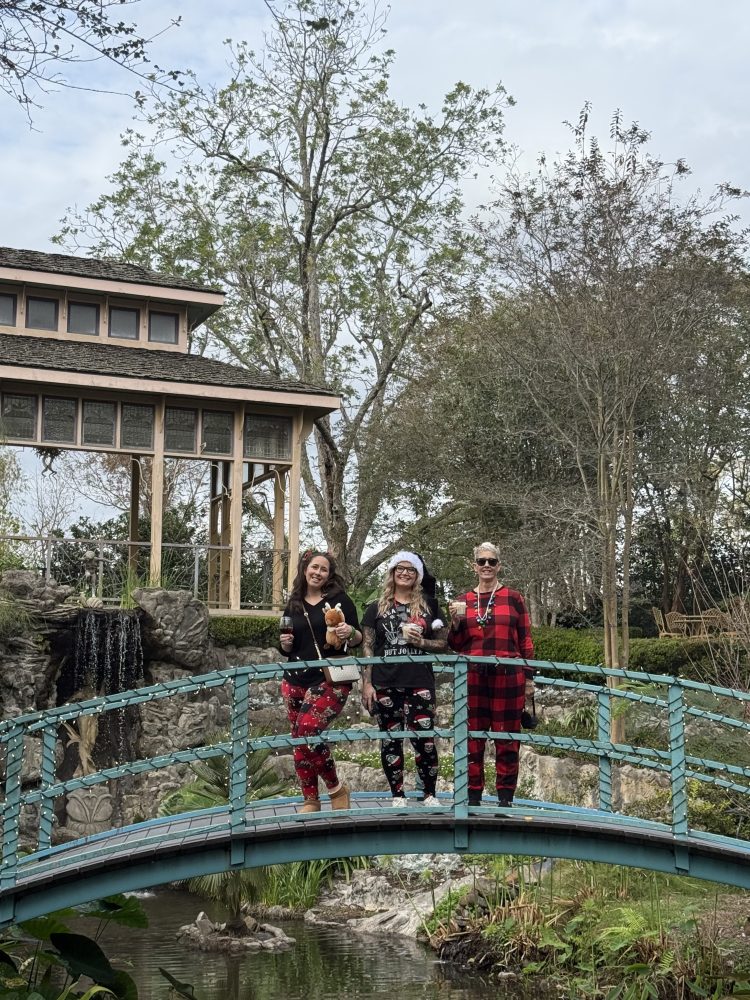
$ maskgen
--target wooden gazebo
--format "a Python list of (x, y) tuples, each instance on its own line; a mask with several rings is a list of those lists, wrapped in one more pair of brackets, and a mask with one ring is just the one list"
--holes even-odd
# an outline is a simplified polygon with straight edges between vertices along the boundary
[(137, 537), (142, 458), (151, 461), (152, 480), (149, 576), (154, 585), (161, 579), (164, 463), (167, 457), (200, 459), (210, 463), (210, 507), (208, 528), (209, 580), (208, 603), (215, 611), (241, 609), (243, 490), (273, 479), (273, 581), (271, 606), (279, 607), (284, 583), (284, 552), (290, 553), (286, 568), (289, 581), (296, 568), (294, 556), (299, 548), (300, 471), (303, 442), (317, 417), (338, 409), (339, 398), (324, 389), (188, 353), (188, 333), (223, 305), (223, 291), (121, 262), (0, 248), (0, 439), (4, 444), (44, 449), (101, 451), (130, 455), (131, 489), (129, 544), (131, 557), (144, 543)]

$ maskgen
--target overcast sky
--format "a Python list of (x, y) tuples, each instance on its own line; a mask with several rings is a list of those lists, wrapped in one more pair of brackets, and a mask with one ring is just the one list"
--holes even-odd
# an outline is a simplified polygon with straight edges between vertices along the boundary
[[(585, 100), (593, 101), (595, 129), (604, 137), (612, 110), (620, 107), (627, 121), (636, 120), (653, 133), (652, 151), (669, 162), (684, 156), (695, 172), (692, 183), (707, 188), (725, 179), (749, 188), (748, 156), (750, 16), (744, 0), (720, 0), (712, 5), (691, 0), (394, 0), (388, 23), (388, 44), (396, 50), (392, 92), (402, 103), (438, 108), (442, 95), (459, 79), (475, 86), (492, 86), (500, 80), (518, 103), (507, 115), (507, 139), (525, 151), (530, 166), (540, 150), (551, 154), (569, 145), (563, 119), (574, 119)], [(85, 206), (106, 189), (106, 178), (121, 160), (120, 134), (132, 119), (132, 103), (125, 97), (68, 90), (48, 95), (30, 130), (22, 111), (0, 94), (0, 140), (3, 201), (1, 244), (45, 251), (67, 206)], [(146, 0), (130, 9), (147, 32), (156, 31), (181, 14), (181, 26), (162, 35), (152, 51), (158, 64), (193, 68), (201, 81), (221, 83), (226, 77), (225, 38), (244, 39), (259, 49), (267, 22), (262, 0)], [(134, 90), (133, 81), (122, 73), (115, 75), (102, 64), (92, 64), (76, 78), (82, 83)], [(469, 191), (470, 202), (480, 199), (483, 191)]]

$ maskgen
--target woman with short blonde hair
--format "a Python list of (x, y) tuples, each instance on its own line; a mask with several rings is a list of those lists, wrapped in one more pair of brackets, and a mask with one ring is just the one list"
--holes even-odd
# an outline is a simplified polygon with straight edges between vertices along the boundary
[[(523, 665), (471, 663), (471, 656), (533, 659), (534, 653), (529, 616), (522, 595), (499, 582), (500, 560), (498, 547), (490, 542), (482, 542), (473, 551), (477, 585), (449, 605), (452, 620), (447, 642), (451, 649), (469, 658), (468, 678), (469, 726), (470, 731), (519, 732), (526, 699), (533, 694), (533, 668)], [(496, 790), (500, 806), (511, 806), (518, 780), (519, 742), (495, 740)], [(484, 759), (486, 739), (469, 738), (469, 805), (481, 805), (484, 782)]]

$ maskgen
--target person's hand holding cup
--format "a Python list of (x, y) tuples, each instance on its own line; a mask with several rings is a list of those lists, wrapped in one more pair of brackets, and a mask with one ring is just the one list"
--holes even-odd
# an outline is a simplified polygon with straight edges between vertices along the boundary
[(454, 600), (449, 603), (448, 608), (453, 624), (457, 624), (466, 617), (466, 609), (467, 605), (465, 600)]
[(281, 616), (279, 621), (280, 645), (283, 652), (288, 653), (291, 651), (294, 639), (293, 632), (293, 619), (289, 616)]
[(414, 622), (408, 621), (401, 624), (402, 635), (409, 645), (417, 645), (422, 636), (424, 630), (422, 626)]

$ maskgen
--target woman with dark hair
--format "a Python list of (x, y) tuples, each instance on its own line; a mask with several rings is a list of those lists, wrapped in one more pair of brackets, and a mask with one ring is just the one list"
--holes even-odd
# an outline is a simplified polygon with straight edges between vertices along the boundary
[[(473, 552), (477, 586), (449, 604), (451, 620), (448, 642), (451, 649), (469, 658), (468, 675), (468, 730), (508, 733), (519, 732), (526, 699), (534, 696), (533, 668), (523, 665), (499, 665), (471, 662), (471, 656), (533, 659), (534, 653), (529, 616), (522, 595), (499, 582), (500, 565), (499, 550), (491, 542), (482, 542)], [(495, 740), (496, 774), (496, 790), (500, 807), (511, 807), (518, 779), (519, 763), (519, 741)], [(468, 743), (469, 771), (469, 805), (481, 805), (484, 783), (484, 760), (486, 739), (470, 738)]]
[[(368, 605), (363, 618), (364, 656), (383, 656), (385, 663), (363, 668), (362, 703), (377, 717), (380, 728), (388, 732), (430, 730), (434, 728), (436, 706), (434, 673), (431, 660), (423, 654), (444, 652), (446, 648), (443, 624), (439, 618), (437, 602), (423, 593), (424, 563), (415, 553), (400, 551), (390, 560), (380, 599)], [(424, 805), (440, 805), (435, 795), (438, 766), (438, 759), (434, 738), (411, 738), (415, 753), (415, 762), (422, 785)], [(396, 738), (382, 741), (381, 763), (390, 787), (394, 806), (404, 806), (404, 740)], [(406, 655), (425, 657), (417, 662), (388, 664), (388, 658)]]
[[(343, 581), (337, 572), (334, 558), (330, 553), (308, 550), (301, 557), (289, 600), (283, 614), (292, 618), (292, 632), (281, 636), (281, 647), (291, 661), (325, 659), (345, 655), (348, 648), (358, 645), (362, 640), (356, 608), (345, 592)], [(314, 737), (319, 735), (343, 709), (351, 689), (351, 683), (330, 683), (320, 667), (284, 672), (282, 692), (287, 708), (292, 737)], [(350, 790), (339, 780), (330, 748), (327, 744), (320, 742), (314, 745), (299, 745), (294, 748), (295, 769), (304, 800), (300, 812), (320, 812), (319, 783), (321, 778), (327, 790), (332, 809), (348, 809), (350, 804)], [(326, 626), (323, 610), (327, 604), (340, 606), (346, 620), (335, 627), (336, 634), (344, 643), (343, 649), (337, 650), (326, 645)]]

